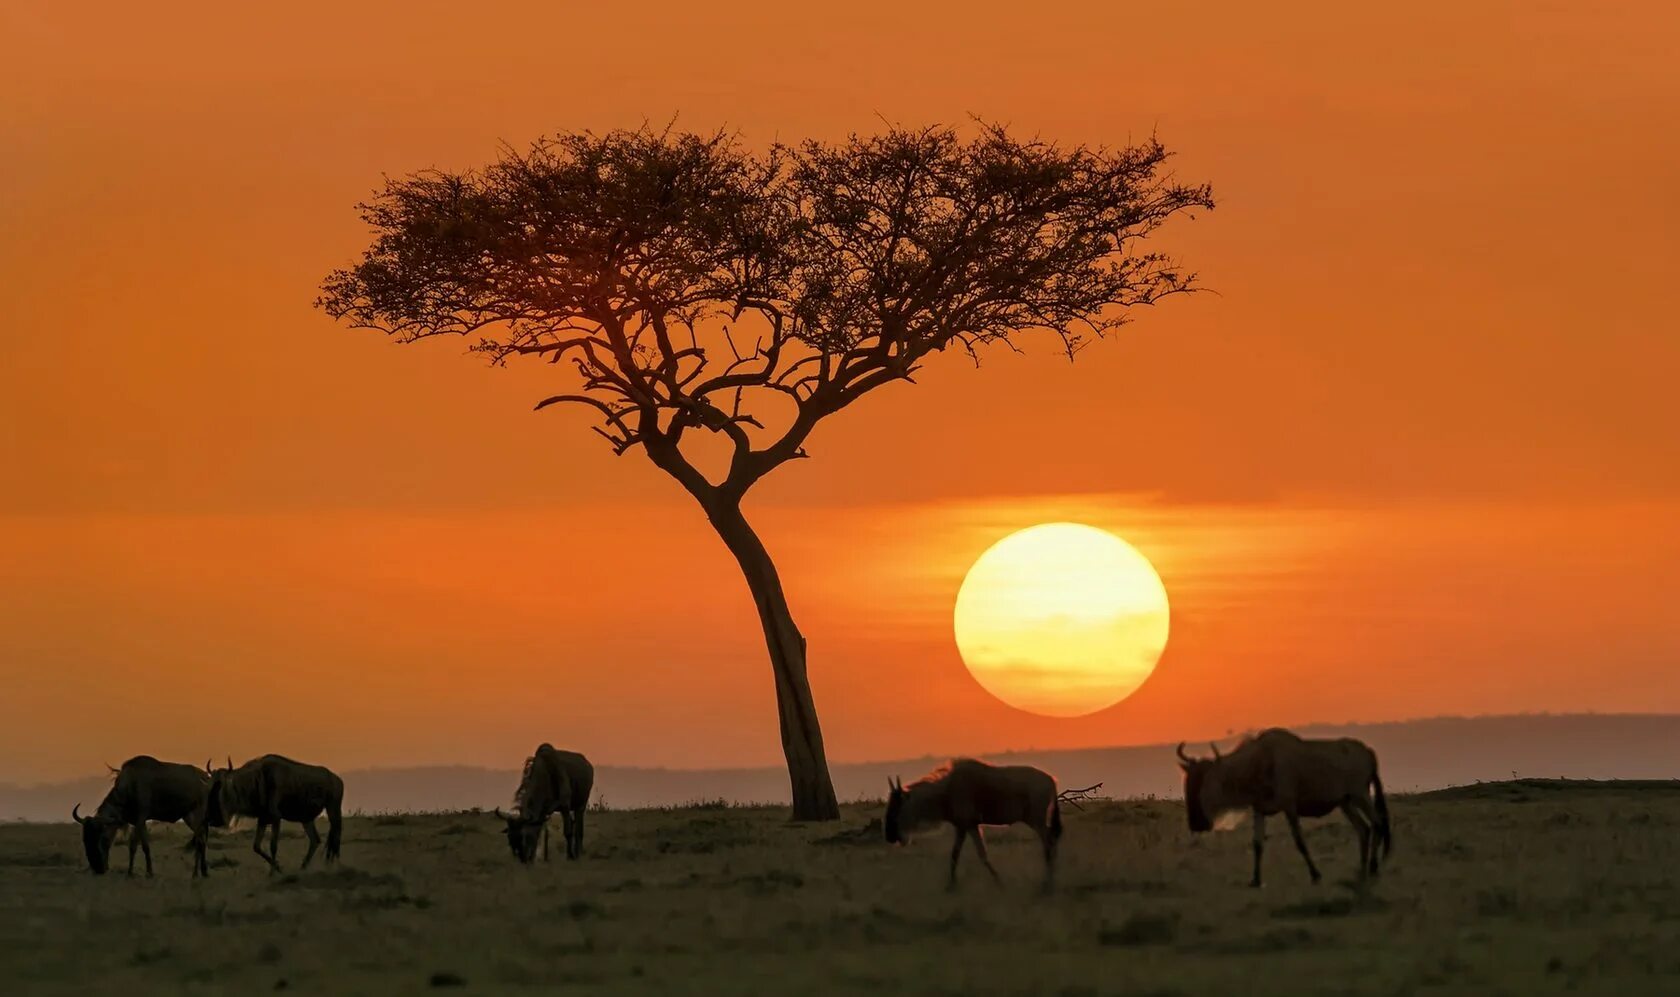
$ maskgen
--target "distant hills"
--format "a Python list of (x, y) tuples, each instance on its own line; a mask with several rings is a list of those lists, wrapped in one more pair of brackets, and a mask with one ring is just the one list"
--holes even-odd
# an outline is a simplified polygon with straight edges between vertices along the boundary
[[(1353, 736), (1367, 741), (1379, 751), (1385, 788), (1394, 793), (1517, 778), (1620, 779), (1673, 780), (1680, 777), (1680, 715), (1636, 714), (1566, 714), (1439, 718), (1373, 724), (1313, 725), (1297, 729), (1306, 736)], [(346, 770), (346, 806), (361, 812), (465, 810), (507, 805), (519, 778), (517, 770), (456, 766)], [(597, 771), (596, 795), (614, 808), (674, 805), (701, 800), (778, 803), (787, 801), (786, 773), (779, 768), (684, 770), (601, 765)], [(1004, 752), (985, 756), (994, 762), (1036, 764), (1056, 774), (1064, 788), (1103, 782), (1105, 794), (1122, 797), (1169, 796), (1182, 791), (1171, 744), (1069, 750)], [(110, 785), (105, 774), (80, 780), (31, 786), (0, 784), (0, 820), (64, 821), (75, 802), (94, 807)], [(841, 799), (880, 798), (890, 774), (913, 778), (944, 759), (930, 758), (833, 765), (832, 773)], [(1207, 753), (1206, 743), (1192, 743), (1192, 753)]]

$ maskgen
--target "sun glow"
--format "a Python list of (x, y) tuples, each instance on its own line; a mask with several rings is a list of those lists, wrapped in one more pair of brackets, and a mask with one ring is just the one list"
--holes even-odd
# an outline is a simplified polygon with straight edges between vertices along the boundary
[(1165, 649), (1170, 613), (1164, 586), (1148, 560), (1125, 541), (1103, 530), (1076, 523), (1047, 523), (1013, 533), (986, 550), (970, 568), (958, 592), (954, 616), (956, 641), (962, 658), (977, 681), (997, 698), (1020, 709), (1048, 716), (1070, 717), (1092, 713), (1125, 699), (1147, 679)]

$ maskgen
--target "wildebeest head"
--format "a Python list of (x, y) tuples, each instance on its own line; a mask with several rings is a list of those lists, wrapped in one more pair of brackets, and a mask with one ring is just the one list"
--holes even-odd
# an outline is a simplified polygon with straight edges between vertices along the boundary
[(85, 853), (92, 873), (100, 876), (109, 870), (109, 854), (114, 837), (121, 824), (120, 820), (97, 814), (84, 818), (79, 815), (79, 803), (72, 809), (72, 817), (80, 825)]
[(1221, 760), (1217, 747), (1213, 745), (1214, 755), (1213, 759), (1193, 758), (1187, 755), (1181, 742), (1177, 750), (1180, 765), (1185, 774), (1185, 799), (1189, 828), (1193, 832), (1204, 832), (1212, 830), (1215, 807), (1209, 797), (1210, 786), (1207, 777), (1219, 764)]
[(217, 827), (227, 827), (235, 813), (231, 803), (225, 796), (234, 767), (230, 756), (227, 762), (227, 767), (222, 769), (214, 769), (211, 761), (207, 760), (205, 770), (211, 779), (207, 790), (205, 820), (208, 826)]
[(886, 812), (883, 821), (885, 840), (890, 844), (902, 845), (910, 842), (903, 826), (903, 813), (906, 794), (901, 779), (889, 779), (889, 793)]
[(540, 819), (528, 820), (522, 813), (504, 814), (499, 808), (494, 811), (496, 816), (506, 822), (505, 832), (510, 849), (514, 857), (523, 864), (528, 864), (534, 861), (543, 828), (547, 820)]

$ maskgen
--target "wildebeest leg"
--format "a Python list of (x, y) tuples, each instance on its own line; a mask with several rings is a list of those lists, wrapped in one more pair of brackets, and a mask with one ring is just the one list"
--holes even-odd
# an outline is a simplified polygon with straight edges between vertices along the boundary
[(138, 847), (140, 842), (137, 833), (131, 830), (128, 837), (128, 849), (129, 857), (127, 875), (131, 878), (134, 874), (134, 864)]
[(1285, 810), (1285, 816), (1288, 822), (1295, 844), (1306, 863), (1313, 883), (1318, 883), (1321, 879), (1321, 875), (1310, 854), (1301, 828), (1298, 814), (1291, 810)]
[(570, 857), (574, 859), (581, 857), (584, 831), (584, 823), (585, 807), (578, 807), (574, 814), (574, 839)]
[(314, 819), (301, 822), (308, 839), (308, 847), (299, 869), (307, 868), (320, 843), (320, 836), (315, 826)]
[(1375, 814), (1369, 802), (1364, 798), (1356, 796), (1350, 798), (1341, 808), (1360, 835), (1361, 853), (1360, 877), (1364, 878), (1377, 875), (1377, 851)]
[(271, 818), (270, 827), (269, 857), (274, 871), (279, 871), (277, 859), (277, 846), (281, 823), (280, 817), (276, 815)]
[(975, 827), (972, 834), (976, 843), (976, 849), (981, 860), (992, 877), (995, 883), (1001, 883), (999, 876), (990, 861), (982, 829), (979, 827)]
[(958, 860), (965, 840), (969, 832), (968, 828), (957, 826), (955, 840), (951, 854), (948, 882), (948, 890), (954, 890), (956, 886), (956, 872)]
[(1265, 833), (1265, 815), (1257, 809), (1252, 813), (1252, 837), (1253, 869), (1250, 886), (1256, 889), (1262, 885), (1262, 876), (1261, 872)]
[(549, 828), (546, 821), (543, 825), (541, 834), (543, 849), (543, 858), (545, 862), (549, 861)]
[(264, 859), (272, 871), (278, 871), (277, 863), (272, 855), (263, 851), (262, 844), (263, 835), (268, 825), (265, 819), (259, 817), (254, 837), (252, 851)]
[(567, 809), (561, 809), (561, 814), (566, 857), (569, 861), (576, 857), (573, 853), (573, 841), (575, 820), (572, 811)]
[(193, 838), (192, 845), (194, 853), (194, 876), (208, 876), (207, 852), (207, 827), (201, 826), (193, 830)]
[[(146, 860), (146, 874), (148, 878), (152, 878), (154, 874), (153, 869), (152, 853), (146, 821), (142, 819), (136, 826), (135, 835), (138, 839)], [(132, 868), (132, 849), (131, 851), (131, 870)]]

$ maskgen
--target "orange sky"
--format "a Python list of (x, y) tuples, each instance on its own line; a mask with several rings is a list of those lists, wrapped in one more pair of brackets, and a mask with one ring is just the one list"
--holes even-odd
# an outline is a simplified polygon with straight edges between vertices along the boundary
[[(400, 348), (311, 310), (316, 284), (367, 241), (351, 206), (389, 173), (476, 164), (549, 130), (662, 121), (738, 127), (751, 143), (980, 115), (1068, 141), (1113, 142), (1159, 130), (1184, 177), (1212, 181), (1221, 207), (1166, 234), (1219, 294), (1172, 300), (1070, 366), (1052, 350), (935, 362), (918, 385), (887, 388), (820, 429), (808, 460), (774, 474), (751, 500), (813, 647), (812, 678), (833, 758), (1134, 742), (1275, 723), (1539, 709), (1680, 709), (1680, 618), (1667, 603), (1680, 586), (1680, 335), (1680, 186), (1680, 12), (1672, 3), (1512, 2), (1407, 5), (1063, 4), (1021, 21), (1022, 6), (853, 4), (845, 16), (781, 4), (604, 6), (445, 4), (293, 4), (282, 14), (218, 5), (9, 5), (0, 11), (0, 287), (0, 780), (78, 775), (142, 750), (177, 757), (282, 750), (345, 767), (441, 760), (509, 765), (539, 739), (575, 744), (605, 762), (683, 765), (776, 763), (770, 676), (743, 584), (690, 500), (638, 455), (615, 460), (575, 412), (530, 413), (554, 368), (487, 369), (452, 340)], [(1156, 675), (1127, 703), (1076, 721), (1034, 718), (990, 700), (956, 659), (948, 617), (963, 566), (1007, 529), (1059, 517), (1112, 527), (1155, 560), (1174, 602), (1173, 637)], [(626, 548), (650, 584), (624, 586)]]

